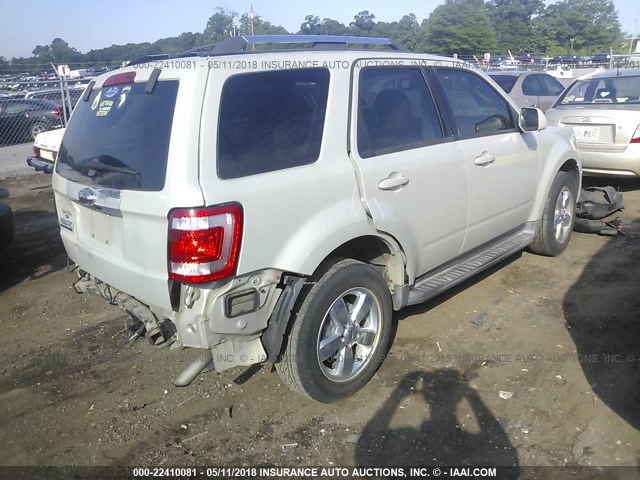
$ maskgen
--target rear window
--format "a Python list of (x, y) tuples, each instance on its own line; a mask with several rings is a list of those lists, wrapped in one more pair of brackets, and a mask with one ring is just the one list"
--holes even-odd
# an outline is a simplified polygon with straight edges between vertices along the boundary
[(67, 179), (110, 188), (153, 191), (163, 190), (165, 180), (169, 142), (179, 81), (158, 81), (152, 94), (145, 94), (145, 83), (122, 84), (93, 91), (88, 101), (79, 102), (69, 123), (59, 152), (56, 172)]
[(492, 75), (490, 76), (506, 93), (510, 93), (518, 78), (517, 76), (513, 75)]
[(610, 104), (640, 103), (640, 75), (625, 76), (579, 80), (570, 87), (558, 101), (556, 105)]
[(220, 109), (217, 160), (217, 172), (220, 179), (231, 179), (314, 163), (319, 156), (323, 133), (330, 75), (327, 69), (310, 69), (258, 72), (233, 76), (224, 85)]

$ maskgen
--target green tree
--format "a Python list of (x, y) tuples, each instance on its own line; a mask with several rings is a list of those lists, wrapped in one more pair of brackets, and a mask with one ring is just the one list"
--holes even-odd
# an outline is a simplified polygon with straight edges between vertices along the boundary
[(486, 4), (497, 38), (497, 47), (499, 51), (505, 53), (509, 50), (514, 53), (533, 52), (540, 52), (544, 50), (545, 39), (540, 31), (534, 24), (533, 20), (538, 17), (544, 12), (545, 6), (543, 0), (491, 0)]
[(236, 33), (235, 18), (239, 15), (234, 11), (230, 11), (221, 7), (216, 7), (216, 13), (209, 18), (201, 39), (201, 44), (206, 44), (218, 42), (235, 34)]
[(445, 3), (435, 8), (426, 22), (426, 27), (428, 38), (428, 49), (434, 53), (450, 55), (454, 53), (465, 55), (478, 54), (494, 51), (496, 47), (496, 35), (491, 25), (490, 19), (482, 0), (446, 0)]
[(318, 16), (310, 15), (305, 16), (305, 22), (301, 24), (299, 34), (308, 35), (313, 35), (322, 34), (322, 23)]
[(374, 15), (367, 11), (362, 11), (354, 16), (354, 21), (350, 23), (350, 27), (352, 34), (360, 36), (371, 36), (375, 30), (376, 24)]
[[(287, 34), (289, 33), (284, 27), (271, 24), (270, 22), (263, 20), (261, 16), (254, 14), (253, 17), (253, 33), (257, 35), (276, 35)], [(252, 34), (251, 23), (251, 19), (250, 14), (246, 13), (240, 17), (238, 33), (241, 34)]]
[(540, 19), (539, 25), (546, 37), (551, 39), (567, 53), (587, 53), (608, 52), (610, 47), (618, 47), (622, 39), (618, 15), (612, 0), (561, 0), (548, 6), (544, 14)]
[(32, 52), (35, 57), (40, 61), (44, 63), (55, 62), (53, 63), (66, 64), (78, 61), (81, 55), (75, 48), (70, 47), (68, 43), (60, 38), (55, 38), (50, 45), (37, 45)]
[(426, 34), (418, 22), (415, 14), (409, 14), (404, 16), (398, 22), (378, 22), (375, 26), (374, 33), (379, 36), (393, 39), (401, 44), (411, 51), (416, 52), (421, 52), (426, 50)]

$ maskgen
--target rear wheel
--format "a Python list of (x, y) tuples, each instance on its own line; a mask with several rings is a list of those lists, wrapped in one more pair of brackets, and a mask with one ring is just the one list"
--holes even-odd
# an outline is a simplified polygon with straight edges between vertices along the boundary
[(306, 293), (296, 313), (282, 359), (276, 365), (277, 371), (291, 389), (314, 400), (326, 403), (333, 402), (355, 393), (371, 379), (382, 361), (391, 334), (392, 310), (390, 294), (384, 280), (377, 270), (369, 265), (353, 260), (344, 260), (331, 267)]
[(553, 256), (560, 254), (568, 246), (575, 220), (575, 213), (578, 185), (578, 181), (575, 173), (559, 171), (552, 185), (550, 191), (540, 224), (530, 248), (532, 252), (542, 255)]
[(40, 122), (38, 122), (33, 124), (30, 128), (30, 135), (32, 140), (35, 140), (36, 136), (41, 133), (42, 133), (48, 130), (45, 124)]

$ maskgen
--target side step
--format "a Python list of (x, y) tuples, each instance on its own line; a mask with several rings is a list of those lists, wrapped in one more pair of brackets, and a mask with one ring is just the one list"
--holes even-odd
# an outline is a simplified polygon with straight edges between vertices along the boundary
[(487, 245), (481, 246), (465, 254), (458, 259), (418, 278), (414, 286), (410, 291), (407, 306), (422, 303), (459, 284), (478, 273), (492, 266), (529, 245), (533, 240), (535, 232), (535, 225), (528, 224), (524, 229), (519, 229), (514, 233), (510, 233)]

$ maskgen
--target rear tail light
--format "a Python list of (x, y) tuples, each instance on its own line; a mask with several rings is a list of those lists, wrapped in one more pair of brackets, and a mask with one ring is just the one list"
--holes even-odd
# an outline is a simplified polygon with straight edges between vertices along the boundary
[(34, 154), (36, 157), (40, 157), (41, 155), (41, 153), (40, 148), (34, 146)]
[(640, 125), (638, 125), (631, 139), (630, 143), (640, 143)]
[(242, 207), (238, 204), (234, 203), (210, 207), (172, 210), (169, 215), (168, 254), (169, 279), (188, 283), (204, 283), (229, 277), (235, 272), (239, 254), (243, 223)]
[(58, 108), (52, 111), (53, 114), (58, 117), (61, 117), (63, 114), (62, 108)]

